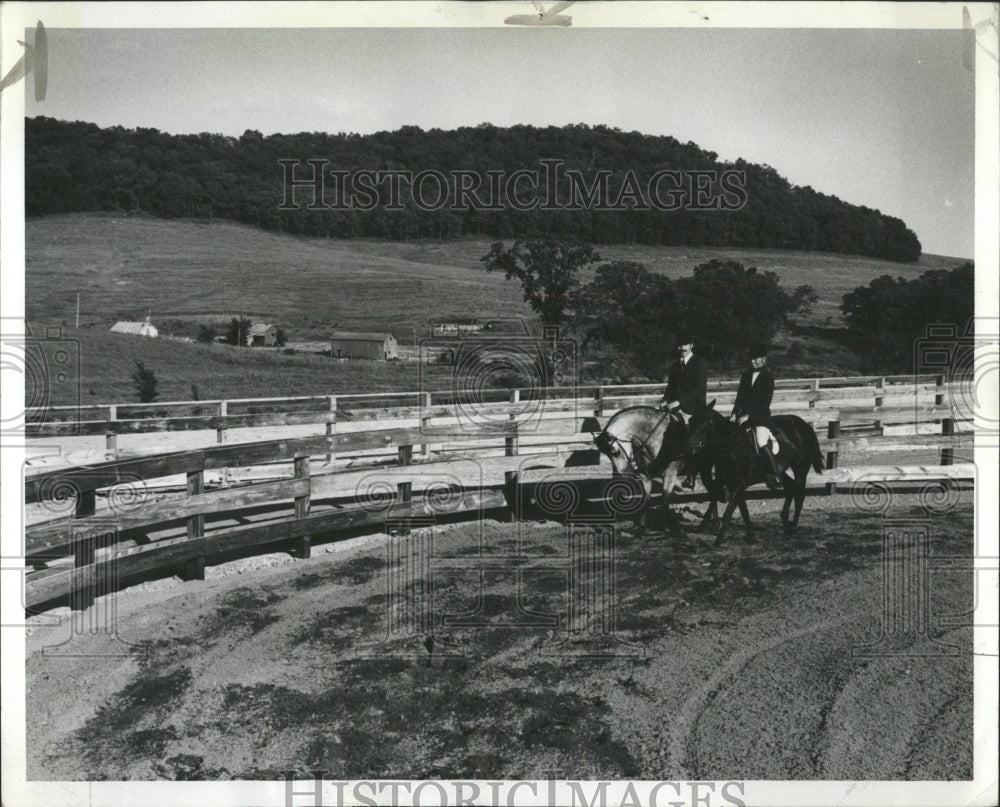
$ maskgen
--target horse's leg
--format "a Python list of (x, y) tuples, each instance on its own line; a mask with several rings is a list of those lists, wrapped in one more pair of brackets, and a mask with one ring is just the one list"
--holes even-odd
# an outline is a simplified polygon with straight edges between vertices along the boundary
[(793, 519), (791, 525), (791, 531), (796, 530), (806, 493), (806, 485), (809, 466), (804, 464), (801, 468), (796, 467), (795, 472), (795, 507)]
[(699, 529), (704, 530), (711, 530), (716, 528), (718, 524), (718, 509), (717, 502), (721, 497), (719, 494), (719, 482), (713, 477), (711, 465), (701, 470), (701, 476), (702, 482), (709, 496), (709, 503), (707, 508), (699, 525)]
[(789, 512), (796, 488), (797, 480), (793, 481), (783, 474), (781, 478), (785, 494), (785, 499), (781, 513), (781, 519), (785, 533), (789, 533), (792, 528), (789, 523)]
[(638, 517), (634, 522), (636, 526), (636, 537), (643, 537), (649, 527), (649, 516), (651, 505), (651, 498), (652, 484), (653, 480), (643, 477), (643, 485), (646, 492), (646, 503)]
[(686, 537), (686, 533), (683, 528), (680, 516), (675, 514), (670, 510), (669, 503), (671, 498), (677, 487), (681, 462), (676, 460), (669, 463), (662, 477), (662, 491), (661, 506), (664, 528), (669, 530), (673, 536)]
[(715, 542), (717, 546), (721, 544), (724, 536), (729, 524), (734, 511), (738, 505), (745, 508), (743, 500), (746, 488), (746, 484), (741, 484), (731, 492), (730, 499), (724, 512), (718, 534)]
[(750, 518), (747, 504), (745, 499), (745, 495), (741, 495), (739, 502), (739, 509), (744, 522), (745, 530), (745, 540), (752, 543), (755, 539), (752, 524)]

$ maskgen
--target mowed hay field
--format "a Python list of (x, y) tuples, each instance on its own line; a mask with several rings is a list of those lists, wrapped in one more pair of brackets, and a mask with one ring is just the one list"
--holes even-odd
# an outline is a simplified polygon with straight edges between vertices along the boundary
[[(322, 363), (317, 358), (260, 352), (235, 357), (229, 348), (182, 344), (107, 333), (114, 321), (142, 319), (150, 311), (162, 334), (196, 334), (199, 324), (220, 324), (238, 315), (281, 326), (290, 342), (328, 339), (332, 329), (392, 331), (403, 344), (427, 334), (428, 321), (453, 317), (520, 318), (535, 322), (530, 308), (521, 300), (520, 284), (486, 272), (479, 259), (489, 251), (490, 240), (472, 238), (446, 242), (400, 242), (318, 239), (275, 234), (232, 222), (176, 220), (75, 213), (26, 221), (26, 315), (38, 327), (61, 325), (65, 337), (79, 340), (82, 374), (79, 397), (84, 404), (134, 400), (130, 375), (139, 360), (158, 373), (161, 400), (189, 399), (195, 383), (201, 398), (241, 397), (417, 389), (417, 368), (400, 363), (391, 369), (374, 362)], [(837, 309), (843, 294), (883, 274), (912, 278), (929, 269), (959, 266), (961, 259), (925, 256), (916, 264), (898, 264), (861, 257), (787, 251), (631, 246), (598, 247), (603, 260), (633, 260), (672, 277), (690, 274), (695, 265), (717, 257), (776, 272), (786, 287), (811, 284), (820, 301), (799, 324), (833, 332), (843, 324)], [(792, 340), (782, 340), (772, 362), (782, 375), (836, 375), (857, 372), (858, 357), (833, 339), (814, 333), (796, 338), (801, 348), (795, 361), (782, 359)], [(73, 384), (51, 389), (51, 404), (76, 404), (77, 390)], [(73, 329), (79, 292), (81, 329)], [(441, 367), (439, 388), (448, 386), (447, 373)]]

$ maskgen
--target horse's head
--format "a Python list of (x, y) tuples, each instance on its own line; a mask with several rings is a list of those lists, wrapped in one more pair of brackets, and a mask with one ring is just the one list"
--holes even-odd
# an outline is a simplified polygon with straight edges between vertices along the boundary
[(714, 398), (707, 406), (693, 413), (688, 423), (687, 452), (692, 456), (696, 456), (704, 452), (712, 438), (713, 428), (717, 419), (722, 416), (714, 410), (715, 402)]
[(607, 426), (595, 437), (596, 447), (610, 459), (616, 473), (621, 474), (636, 472), (643, 472), (646, 462), (654, 457), (659, 445), (655, 433), (665, 426), (666, 417), (663, 413), (649, 407), (630, 407), (616, 413), (608, 422)]
[(599, 451), (609, 458), (616, 473), (622, 474), (631, 468), (632, 458), (623, 448), (621, 438), (604, 428), (595, 438), (595, 444)]

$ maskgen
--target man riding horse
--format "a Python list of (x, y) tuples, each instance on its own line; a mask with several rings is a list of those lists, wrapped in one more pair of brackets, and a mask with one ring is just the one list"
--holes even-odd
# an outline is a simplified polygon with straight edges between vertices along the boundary
[(759, 343), (751, 344), (748, 355), (752, 367), (742, 373), (730, 420), (742, 427), (752, 431), (751, 437), (757, 454), (764, 457), (768, 465), (768, 473), (765, 482), (770, 489), (780, 489), (782, 485), (779, 479), (781, 472), (777, 464), (778, 442), (772, 433), (772, 419), (770, 408), (774, 391), (774, 377), (766, 365), (768, 347)]
[[(679, 355), (677, 360), (668, 370), (667, 385), (661, 405), (673, 417), (686, 425), (693, 413), (706, 406), (708, 369), (706, 361), (693, 353), (694, 341), (692, 335), (682, 332), (677, 335), (676, 346)], [(672, 457), (683, 451), (682, 447), (671, 445), (665, 440), (649, 469), (650, 475), (655, 476), (664, 471)], [(694, 488), (694, 474), (689, 468), (683, 486), (687, 488)]]

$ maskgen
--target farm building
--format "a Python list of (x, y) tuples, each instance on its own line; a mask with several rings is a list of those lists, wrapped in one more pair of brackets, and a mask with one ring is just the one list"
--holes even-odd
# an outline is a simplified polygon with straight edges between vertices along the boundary
[(396, 338), (390, 333), (337, 331), (331, 335), (331, 353), (333, 357), (342, 358), (364, 358), (378, 360), (390, 360), (398, 358), (398, 347)]
[(139, 322), (133, 321), (120, 321), (115, 323), (110, 329), (111, 332), (135, 335), (154, 338), (158, 336), (158, 330), (148, 318), (144, 321)]
[(275, 325), (262, 323), (250, 326), (247, 332), (246, 339), (247, 346), (275, 346), (277, 339), (277, 328)]

